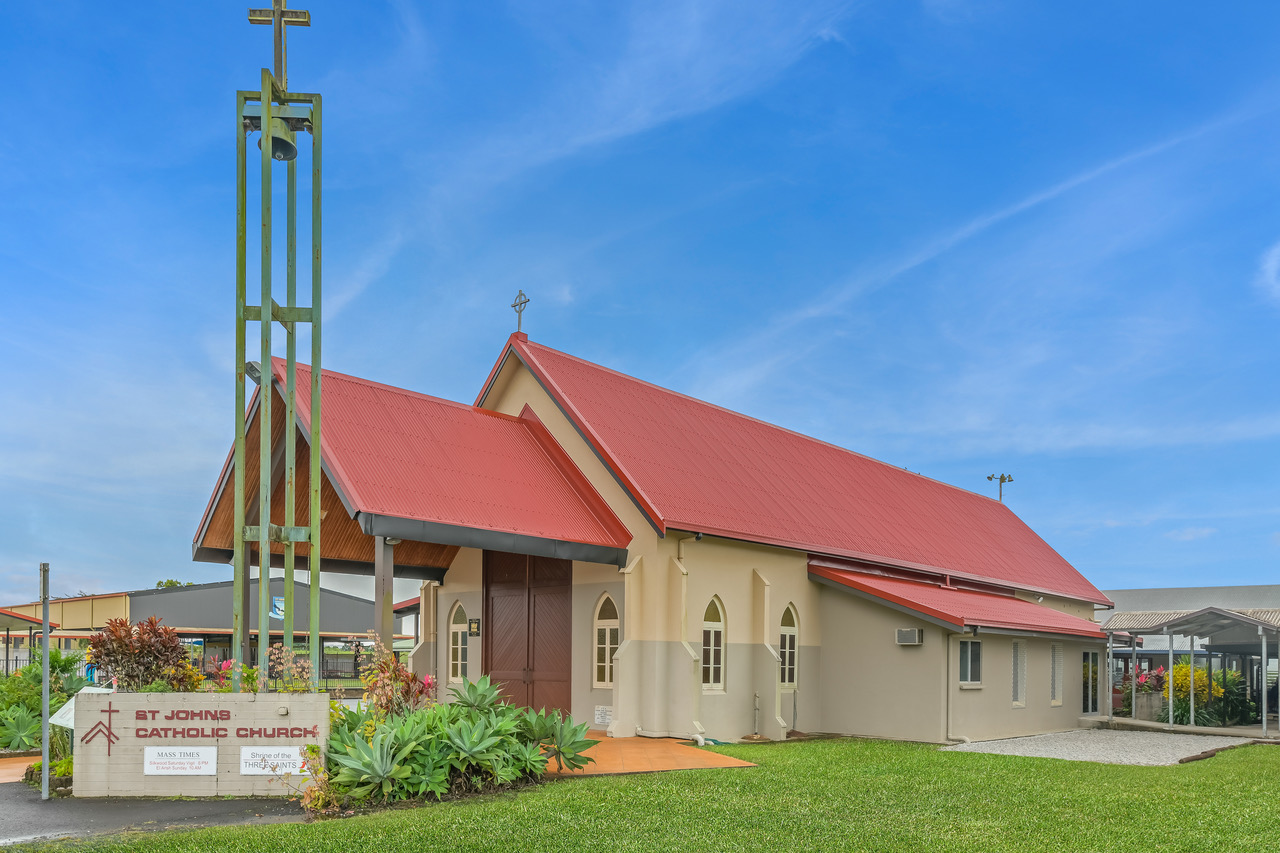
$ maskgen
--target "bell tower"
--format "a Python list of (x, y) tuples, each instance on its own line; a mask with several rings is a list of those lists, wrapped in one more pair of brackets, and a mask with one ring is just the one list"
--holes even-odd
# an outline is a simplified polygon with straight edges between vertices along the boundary
[[(269, 575), (274, 550), (280, 552), (284, 571), (281, 629), (285, 650), (294, 650), (294, 576), (300, 546), (305, 548), (310, 581), (308, 608), (309, 650), (313, 683), (319, 683), (321, 652), (319, 629), (320, 586), (321, 406), (321, 95), (288, 91), (286, 60), (286, 33), (289, 26), (310, 26), (310, 12), (286, 9), (284, 0), (273, 0), (272, 9), (250, 9), (249, 22), (274, 27), (274, 70), (261, 69), (260, 88), (236, 92), (237, 179), (236, 188), (236, 368), (235, 377), (233, 655), (238, 666), (234, 668), (233, 689), (241, 690), (240, 671), (250, 658), (250, 563), (259, 564), (257, 662), (265, 668), (270, 644), (272, 600)], [(296, 524), (297, 325), (310, 324), (310, 377), (307, 487), (309, 496), (306, 526)], [(297, 210), (299, 138), (310, 135), (311, 251), (310, 255), (311, 297), (309, 307), (297, 305)], [(248, 135), (259, 133), (260, 167), (260, 297), (257, 305), (248, 304), (247, 257)], [(285, 251), (285, 298), (282, 306), (274, 297), (272, 272), (274, 251), (272, 194), (274, 169), (282, 164), (286, 172)], [(272, 329), (277, 322), (284, 329), (286, 355), (282, 380), (283, 455), (277, 461), (272, 454), (272, 403), (276, 374), (272, 359)], [(259, 465), (257, 495), (247, 496), (246, 377), (258, 382)], [(246, 360), (248, 324), (257, 322), (260, 334), (260, 356), (256, 364)], [(284, 490), (281, 524), (271, 522), (272, 490), (277, 479)], [(267, 679), (260, 676), (257, 689), (265, 691)]]

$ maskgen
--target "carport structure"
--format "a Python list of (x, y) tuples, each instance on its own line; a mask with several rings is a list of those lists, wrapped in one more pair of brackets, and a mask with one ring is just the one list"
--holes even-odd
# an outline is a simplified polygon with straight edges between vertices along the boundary
[[(1137, 637), (1159, 635), (1169, 637), (1169, 669), (1171, 677), (1175, 657), (1173, 637), (1188, 637), (1193, 651), (1199, 638), (1206, 640), (1207, 663), (1211, 686), (1215, 655), (1219, 658), (1219, 669), (1234, 669), (1244, 674), (1251, 699), (1260, 704), (1262, 736), (1268, 737), (1268, 690), (1267, 677), (1270, 659), (1280, 656), (1280, 609), (1231, 609), (1209, 607), (1194, 611), (1137, 611), (1114, 614), (1101, 629), (1108, 635), (1109, 673), (1116, 653), (1115, 643), (1117, 635), (1124, 635), (1134, 662), (1131, 683), (1133, 694), (1132, 708), (1137, 708)], [(1190, 720), (1195, 721), (1195, 680), (1190, 678)], [(1202, 701), (1212, 701), (1212, 690), (1209, 697), (1202, 697)], [(1108, 719), (1113, 718), (1113, 710), (1109, 708)], [(1174, 728), (1171, 712), (1169, 729)]]

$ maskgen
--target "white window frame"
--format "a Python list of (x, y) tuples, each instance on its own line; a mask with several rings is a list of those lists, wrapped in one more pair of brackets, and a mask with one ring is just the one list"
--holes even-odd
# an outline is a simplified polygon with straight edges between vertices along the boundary
[[(450, 610), (448, 623), (449, 639), (448, 682), (455, 684), (463, 683), (468, 680), (469, 648), (469, 627), (465, 608), (459, 600)], [(455, 617), (460, 610), (463, 616), (463, 621), (459, 624), (455, 623)]]
[(704, 693), (719, 693), (725, 691), (724, 667), (726, 661), (724, 637), (727, 620), (723, 604), (718, 597), (713, 596), (707, 605), (716, 607), (720, 619), (719, 623), (706, 620), (704, 613), (701, 670), (702, 688)]
[[(960, 664), (957, 673), (961, 688), (977, 688), (982, 686), (981, 676), (982, 664), (982, 641), (974, 639), (961, 639), (959, 643)], [(973, 663), (976, 659), (978, 675), (978, 680), (972, 680)]]
[[(597, 602), (593, 622), (593, 631), (592, 684), (593, 688), (610, 689), (614, 688), (614, 656), (620, 643), (620, 612), (614, 599), (606, 592)], [(600, 619), (600, 613), (606, 601), (611, 603), (618, 618), (608, 619)], [(605, 679), (599, 678), (601, 667), (604, 668)], [(601, 651), (604, 652), (602, 661)]]
[(1026, 675), (1027, 643), (1022, 640), (1013, 640), (1012, 645), (1012, 704), (1014, 708), (1026, 708)]
[(797, 656), (798, 640), (798, 617), (794, 605), (789, 604), (784, 611), (784, 617), (790, 612), (793, 625), (787, 626), (780, 623), (779, 630), (780, 684), (783, 691), (793, 691), (797, 689), (798, 666)]
[(1051, 643), (1050, 648), (1050, 703), (1052, 707), (1059, 707), (1063, 705), (1064, 672), (1065, 668), (1065, 655), (1063, 643)]

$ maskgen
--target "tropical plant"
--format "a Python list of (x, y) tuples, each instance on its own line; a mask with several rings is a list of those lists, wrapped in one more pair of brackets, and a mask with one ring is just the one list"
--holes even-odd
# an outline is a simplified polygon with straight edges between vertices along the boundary
[(466, 709), (481, 713), (489, 712), (498, 706), (501, 698), (499, 688), (492, 683), (489, 676), (485, 675), (473, 682), (467, 682), (450, 688), (450, 692), (453, 698), (452, 703)]
[(345, 753), (331, 753), (330, 758), (342, 768), (333, 779), (334, 784), (346, 786), (353, 798), (358, 800), (380, 792), (384, 801), (388, 798), (397, 782), (408, 778), (412, 769), (403, 761), (417, 744), (412, 742), (403, 746), (397, 751), (393, 732), (379, 731), (369, 743), (359, 738), (349, 745)]
[(425, 707), (434, 701), (435, 683), (430, 674), (418, 679), (384, 644), (372, 630), (369, 634), (371, 645), (371, 661), (360, 670), (360, 679), (365, 688), (364, 702), (389, 717), (406, 713)]
[(571, 771), (581, 769), (594, 760), (582, 753), (599, 742), (585, 737), (588, 727), (588, 723), (574, 724), (571, 718), (557, 720), (554, 734), (544, 745), (548, 760), (555, 759), (558, 768), (562, 771), (567, 767)]
[(0, 748), (12, 750), (27, 750), (39, 747), (41, 743), (41, 719), (24, 705), (15, 705), (0, 713)]
[(190, 663), (189, 659), (184, 659), (178, 665), (166, 668), (163, 672), (163, 678), (175, 692), (195, 692), (201, 689), (205, 680), (203, 674)]
[(95, 664), (108, 675), (116, 679), (119, 686), (129, 690), (135, 690), (164, 678), (165, 670), (178, 666), (185, 658), (185, 651), (175, 629), (161, 624), (159, 619), (153, 616), (132, 626), (126, 619), (109, 619), (104, 629), (88, 641), (90, 653)]

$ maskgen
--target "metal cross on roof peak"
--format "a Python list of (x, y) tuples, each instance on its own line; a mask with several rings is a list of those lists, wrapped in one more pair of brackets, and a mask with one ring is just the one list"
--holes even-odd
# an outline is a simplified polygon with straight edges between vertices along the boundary
[(310, 12), (302, 10), (290, 10), (285, 8), (285, 0), (272, 0), (274, 6), (269, 9), (249, 9), (248, 16), (250, 24), (272, 25), (274, 32), (274, 76), (281, 89), (287, 91), (286, 44), (285, 26), (310, 26)]
[(511, 306), (517, 314), (518, 321), (517, 332), (522, 331), (522, 314), (530, 300), (521, 289), (517, 295)]

